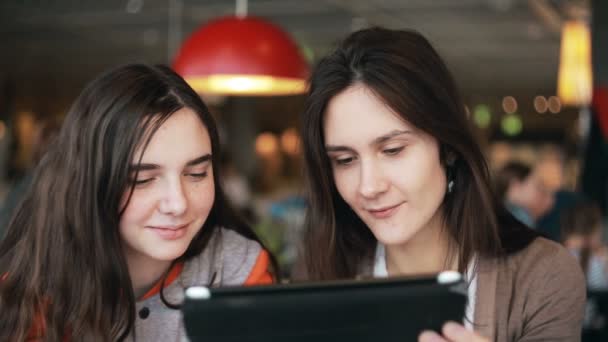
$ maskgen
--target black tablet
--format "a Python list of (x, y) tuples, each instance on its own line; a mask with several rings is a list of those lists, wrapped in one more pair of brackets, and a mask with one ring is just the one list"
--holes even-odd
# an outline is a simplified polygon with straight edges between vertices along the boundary
[(608, 341), (608, 290), (587, 290), (587, 300), (582, 336), (582, 341), (587, 342), (597, 342), (601, 341), (603, 342)]
[(420, 331), (428, 329), (439, 331), (444, 323), (449, 320), (463, 322), (467, 295), (466, 285), (458, 272), (445, 272), (435, 276), (412, 278), (398, 278), (317, 283), (276, 285), (266, 286), (213, 288), (199, 287), (188, 287), (182, 309), (186, 331), (191, 341), (250, 342), (288, 341), (293, 342), (380, 341), (416, 341)]

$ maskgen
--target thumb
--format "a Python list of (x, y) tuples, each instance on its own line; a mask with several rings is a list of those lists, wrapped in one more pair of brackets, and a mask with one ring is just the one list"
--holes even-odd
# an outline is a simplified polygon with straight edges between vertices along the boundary
[(488, 342), (487, 339), (479, 335), (474, 332), (467, 329), (462, 325), (454, 322), (447, 322), (443, 327), (442, 332), (445, 337), (450, 341), (455, 342)]

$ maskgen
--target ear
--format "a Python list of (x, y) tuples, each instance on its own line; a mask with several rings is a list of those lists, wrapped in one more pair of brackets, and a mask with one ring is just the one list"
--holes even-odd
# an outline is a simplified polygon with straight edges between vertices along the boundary
[(452, 150), (451, 148), (444, 145), (441, 149), (441, 153), (442, 163), (447, 167), (453, 167), (456, 162), (458, 158), (458, 157), (457, 153)]
[(458, 158), (455, 152), (449, 151), (446, 153), (445, 164), (448, 166), (453, 166)]

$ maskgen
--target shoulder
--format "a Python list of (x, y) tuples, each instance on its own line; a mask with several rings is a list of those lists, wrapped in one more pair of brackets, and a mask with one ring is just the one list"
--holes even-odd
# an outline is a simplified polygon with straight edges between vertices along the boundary
[(239, 256), (244, 258), (258, 255), (262, 249), (262, 246), (256, 241), (248, 238), (231, 229), (222, 227), (218, 229), (218, 236), (216, 241), (220, 243), (223, 251), (229, 255)]
[[(570, 295), (580, 299), (583, 303), (586, 289), (585, 286), (585, 278), (581, 268), (576, 258), (563, 246), (553, 241), (541, 237), (537, 237), (525, 248), (506, 257), (503, 264), (503, 272), (512, 276), (514, 283), (523, 288), (530, 288), (547, 292), (553, 289), (556, 291), (570, 291)], [(538, 294), (534, 290), (532, 293)]]
[(497, 296), (503, 297), (496, 300), (505, 305), (509, 303), (513, 304), (509, 316), (516, 323), (517, 329), (525, 339), (570, 341), (579, 336), (581, 327), (586, 295), (585, 279), (580, 266), (575, 258), (569, 251), (559, 244), (539, 236), (525, 248), (508, 256), (500, 263), (498, 277), (498, 291)]
[[(232, 285), (255, 284), (271, 282), (273, 277), (267, 277), (271, 258), (266, 250), (256, 241), (246, 237), (229, 228), (217, 227), (213, 232), (211, 237), (200, 254), (187, 260), (180, 278), (186, 283), (193, 284)], [(267, 273), (260, 273), (262, 271)]]
[(575, 257), (563, 246), (555, 242), (542, 237), (537, 237), (525, 248), (506, 257), (507, 262), (511, 268), (521, 272), (541, 275), (560, 274), (567, 278), (573, 278), (573, 280), (579, 280), (584, 279), (581, 269)]
[[(218, 232), (218, 242), (221, 248), (221, 252), (222, 282), (227, 285), (244, 284), (248, 279), (259, 260), (267, 256), (266, 252), (258, 242), (248, 238), (228, 228), (220, 228)], [(267, 265), (267, 258), (265, 262)]]

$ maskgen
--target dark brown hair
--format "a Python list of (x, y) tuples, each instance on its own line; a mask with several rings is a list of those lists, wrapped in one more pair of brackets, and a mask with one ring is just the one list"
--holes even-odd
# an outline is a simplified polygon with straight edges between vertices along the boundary
[(449, 245), (448, 258), (458, 257), (459, 271), (464, 272), (473, 254), (491, 257), (499, 256), (525, 247), (535, 236), (506, 212), (493, 193), (488, 169), (481, 151), (471, 132), (465, 109), (452, 78), (444, 63), (426, 39), (416, 32), (378, 28), (370, 28), (353, 33), (344, 40), (333, 53), (321, 60), (312, 73), (308, 97), (303, 114), (302, 135), (310, 206), (307, 215), (303, 257), (307, 276), (314, 280), (355, 277), (362, 263), (371, 259), (377, 242), (368, 228), (341, 197), (336, 188), (329, 159), (326, 153), (323, 132), (324, 115), (329, 101), (350, 86), (359, 83), (370, 89), (403, 119), (436, 139), (440, 146), (440, 160), (449, 171), (454, 182), (453, 192), (446, 196), (442, 208), (447, 229), (454, 242)]
[(123, 194), (134, 186), (129, 180), (130, 167), (138, 146), (145, 148), (155, 131), (175, 112), (186, 106), (196, 112), (209, 133), (212, 151), (212, 164), (215, 189), (215, 200), (206, 222), (179, 261), (186, 260), (200, 254), (215, 230), (220, 226), (232, 229), (250, 239), (258, 241), (253, 231), (233, 214), (221, 188), (219, 165), (220, 158), (218, 133), (213, 119), (202, 100), (175, 72), (164, 66), (126, 65), (106, 72), (91, 82), (83, 91), (72, 106), (56, 140), (43, 157), (35, 171), (33, 183), (10, 223), (7, 235), (0, 246), (0, 313), (0, 341), (24, 340), (35, 321), (46, 326), (43, 340), (60, 341), (68, 329), (72, 339), (113, 341), (124, 339), (134, 325), (135, 300), (118, 230), (121, 212), (127, 206), (119, 207)]

